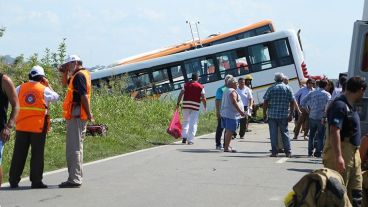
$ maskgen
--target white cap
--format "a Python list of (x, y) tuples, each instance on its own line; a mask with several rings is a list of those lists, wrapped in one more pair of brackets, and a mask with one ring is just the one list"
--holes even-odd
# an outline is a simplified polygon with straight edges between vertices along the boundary
[(70, 62), (77, 61), (81, 61), (80, 57), (76, 55), (71, 55), (67, 56), (68, 57), (64, 60), (64, 64), (66, 64)]
[(34, 77), (39, 75), (44, 76), (45, 76), (44, 70), (41, 66), (37, 65), (33, 67), (32, 68), (29, 74), (32, 76), (30, 77)]

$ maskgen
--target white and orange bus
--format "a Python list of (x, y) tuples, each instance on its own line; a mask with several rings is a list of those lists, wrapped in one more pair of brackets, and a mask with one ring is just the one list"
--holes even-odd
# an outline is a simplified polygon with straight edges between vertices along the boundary
[(271, 20), (264, 20), (259, 22), (222, 34), (211, 35), (211, 36), (205, 39), (186, 42), (178, 45), (171, 46), (166, 48), (160, 49), (145, 53), (135, 56), (123, 59), (114, 63), (110, 65), (111, 67), (116, 66), (138, 62), (151, 59), (165, 56), (186, 51), (198, 48), (199, 47), (205, 47), (223, 43), (236, 40), (242, 39), (259, 35), (267, 33), (274, 32), (275, 30)]
[(263, 96), (268, 87), (274, 83), (274, 74), (277, 72), (282, 72), (290, 78), (289, 85), (296, 91), (299, 87), (300, 83), (299, 81), (308, 75), (299, 39), (297, 33), (292, 30), (285, 30), (252, 37), (220, 44), (212, 46), (166, 56), (130, 64), (117, 66), (97, 71), (91, 73), (93, 84), (98, 85), (104, 81), (108, 81), (113, 77), (127, 77), (127, 86), (124, 90), (130, 92), (136, 98), (140, 98), (148, 96), (157, 96), (163, 99), (176, 99), (185, 82), (191, 79), (191, 73), (198, 73), (200, 77), (199, 81), (205, 86), (206, 92), (206, 96), (209, 100), (215, 96), (216, 89), (224, 84), (223, 80), (226, 74), (231, 74), (238, 78), (250, 73), (253, 77), (252, 86), (254, 93), (255, 104), (263, 102)]

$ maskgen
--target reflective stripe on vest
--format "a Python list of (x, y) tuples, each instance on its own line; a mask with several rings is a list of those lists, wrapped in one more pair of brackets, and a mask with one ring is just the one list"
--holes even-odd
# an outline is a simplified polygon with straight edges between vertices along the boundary
[(44, 94), (45, 86), (38, 82), (28, 82), (21, 85), (19, 91), (18, 98), (20, 106), (20, 110), (16, 120), (16, 130), (21, 131), (37, 133), (41, 133), (43, 131), (45, 118), (46, 108), (46, 102), (44, 98)]
[[(63, 117), (67, 120), (69, 120), (74, 117), (72, 116), (73, 98), (73, 91), (77, 91), (74, 88), (73, 83), (74, 77), (79, 73), (83, 74), (86, 80), (87, 94), (87, 98), (89, 103), (90, 103), (91, 89), (91, 79), (90, 74), (88, 70), (83, 69), (78, 71), (70, 78), (70, 81), (68, 85), (68, 89), (66, 95), (63, 105)], [(76, 116), (76, 118), (80, 118), (82, 120), (88, 120), (88, 116), (86, 111), (82, 104), (81, 105), (81, 111), (80, 116)]]

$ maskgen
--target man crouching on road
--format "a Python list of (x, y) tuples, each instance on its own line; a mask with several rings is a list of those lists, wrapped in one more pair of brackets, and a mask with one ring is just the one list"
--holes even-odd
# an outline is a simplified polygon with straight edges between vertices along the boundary
[(91, 95), (91, 79), (89, 71), (82, 66), (82, 60), (76, 55), (71, 55), (67, 57), (61, 71), (63, 73), (62, 77), (63, 85), (68, 87), (65, 99), (63, 105), (63, 115), (67, 122), (66, 149), (66, 157), (69, 176), (67, 180), (58, 185), (61, 188), (73, 188), (82, 186), (83, 166), (82, 168), (83, 160), (83, 141), (86, 130), (87, 121), (93, 121), (93, 117), (91, 111), (90, 99)]

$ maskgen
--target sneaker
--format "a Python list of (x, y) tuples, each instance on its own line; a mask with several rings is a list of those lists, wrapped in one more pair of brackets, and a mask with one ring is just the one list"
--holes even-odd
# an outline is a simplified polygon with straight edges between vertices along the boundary
[(39, 189), (48, 188), (48, 186), (46, 185), (41, 181), (42, 182), (32, 183), (31, 188), (35, 189)]
[(221, 146), (216, 146), (216, 150), (221, 150)]
[(247, 129), (246, 128), (245, 132), (251, 132), (253, 130)]
[(291, 158), (291, 153), (289, 152), (290, 153), (285, 153), (285, 154), (287, 158)]
[(59, 186), (59, 188), (77, 188), (81, 187), (81, 184), (73, 183), (72, 183), (68, 181), (64, 182), (63, 182), (57, 186)]
[(187, 138), (183, 138), (182, 141), (183, 144), (186, 144)]
[(191, 141), (190, 142), (189, 140), (188, 145), (193, 145), (195, 143)]
[(238, 139), (244, 139), (244, 136), (242, 136)]
[(297, 136), (296, 136), (292, 138), (295, 140), (297, 140)]

